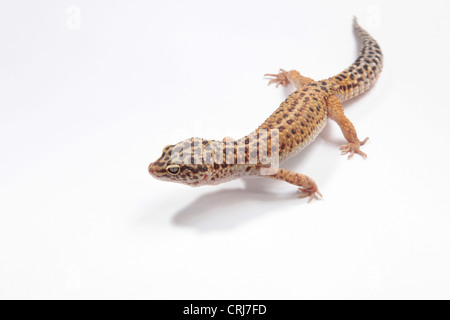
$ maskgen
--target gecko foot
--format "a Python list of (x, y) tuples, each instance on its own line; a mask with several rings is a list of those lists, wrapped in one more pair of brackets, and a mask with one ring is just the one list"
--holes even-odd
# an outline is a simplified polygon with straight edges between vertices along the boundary
[(364, 158), (367, 158), (367, 155), (363, 152), (360, 150), (360, 146), (364, 145), (368, 140), (369, 138), (364, 139), (366, 140), (360, 141), (358, 142), (360, 143), (349, 143), (340, 147), (341, 152), (342, 150), (341, 154), (346, 154), (350, 153), (348, 157), (348, 159), (351, 159), (355, 153), (360, 155)]
[(306, 188), (299, 188), (300, 193), (298, 197), (299, 198), (304, 198), (309, 197), (308, 203), (312, 201), (314, 199), (319, 199), (317, 196), (323, 197), (321, 193), (320, 193), (316, 184), (314, 183), (315, 184), (311, 186)]
[(288, 72), (282, 69), (280, 69), (280, 73), (276, 74), (266, 74), (263, 76), (270, 77), (275, 77), (269, 81), (268, 85), (270, 85), (273, 83), (275, 83), (277, 88), (281, 85), (286, 87), (290, 82), (288, 78)]

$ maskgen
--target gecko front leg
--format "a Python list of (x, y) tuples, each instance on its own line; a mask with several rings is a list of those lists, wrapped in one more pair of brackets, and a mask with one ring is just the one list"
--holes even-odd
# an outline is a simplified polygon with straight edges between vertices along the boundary
[(318, 196), (322, 197), (322, 195), (319, 191), (317, 185), (314, 180), (307, 176), (302, 174), (279, 168), (276, 174), (269, 176), (265, 176), (267, 177), (279, 180), (281, 180), (299, 187), (300, 195), (297, 197), (302, 198), (309, 197), (308, 203)]
[(343, 155), (349, 153), (348, 159), (352, 158), (355, 153), (360, 155), (364, 158), (368, 158), (366, 154), (360, 150), (360, 146), (364, 145), (368, 141), (369, 137), (361, 141), (358, 139), (355, 127), (353, 125), (349, 119), (345, 116), (343, 108), (341, 103), (337, 97), (333, 95), (328, 98), (327, 103), (327, 109), (328, 117), (333, 120), (339, 125), (344, 136), (349, 143), (340, 147)]

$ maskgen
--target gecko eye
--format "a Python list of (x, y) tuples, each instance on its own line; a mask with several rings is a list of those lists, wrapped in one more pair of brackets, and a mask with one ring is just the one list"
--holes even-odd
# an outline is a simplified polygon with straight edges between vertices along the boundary
[(178, 174), (180, 171), (180, 166), (176, 165), (170, 165), (166, 167), (166, 171), (171, 174), (174, 175)]

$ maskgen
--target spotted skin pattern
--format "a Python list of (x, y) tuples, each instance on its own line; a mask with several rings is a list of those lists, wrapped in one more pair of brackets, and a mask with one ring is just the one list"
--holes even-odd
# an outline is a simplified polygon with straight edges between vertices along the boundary
[[(269, 175), (262, 175), (260, 170), (269, 166), (264, 159), (278, 152), (280, 163), (301, 151), (316, 138), (330, 118), (340, 126), (347, 143), (341, 147), (342, 153), (351, 156), (358, 154), (365, 158), (366, 154), (359, 149), (369, 138), (360, 141), (353, 125), (345, 115), (341, 103), (342, 102), (357, 96), (371, 88), (377, 80), (383, 68), (383, 55), (377, 42), (360, 26), (355, 17), (354, 27), (360, 42), (360, 53), (356, 61), (348, 68), (336, 76), (319, 81), (303, 76), (296, 70), (286, 71), (281, 69), (279, 74), (266, 74), (270, 79), (269, 84), (286, 86), (290, 83), (294, 84), (296, 90), (288, 96), (268, 119), (252, 133), (238, 140), (225, 138), (221, 141), (192, 138), (165, 147), (160, 158), (149, 165), (149, 173), (157, 179), (185, 184), (193, 186), (214, 185), (245, 176), (260, 176), (284, 181), (299, 187), (300, 198), (309, 197), (309, 201), (321, 195), (314, 180), (305, 175), (279, 168)], [(266, 144), (258, 143), (258, 139), (265, 130), (278, 130), (277, 144), (272, 142), (273, 136), (268, 135)], [(181, 147), (182, 152), (175, 156)]]

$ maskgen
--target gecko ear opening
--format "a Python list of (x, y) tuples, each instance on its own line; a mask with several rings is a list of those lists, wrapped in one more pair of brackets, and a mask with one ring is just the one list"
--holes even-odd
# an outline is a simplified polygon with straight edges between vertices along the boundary
[(178, 165), (170, 165), (166, 167), (166, 170), (169, 174), (176, 175), (180, 172), (180, 166)]

